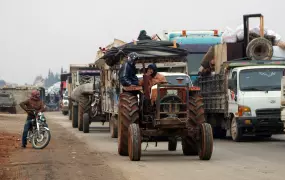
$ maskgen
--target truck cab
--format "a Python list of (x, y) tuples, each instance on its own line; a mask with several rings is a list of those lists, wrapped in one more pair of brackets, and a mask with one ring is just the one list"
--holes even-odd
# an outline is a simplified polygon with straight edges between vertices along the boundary
[(281, 80), (285, 66), (285, 61), (273, 60), (264, 60), (250, 61), (247, 60), (243, 61), (237, 61), (227, 62), (223, 64), (224, 72), (210, 76), (201, 78), (199, 81), (205, 105), (205, 112), (207, 117), (207, 121), (213, 126), (215, 137), (225, 137), (226, 135), (230, 135), (234, 141), (240, 141), (243, 136), (249, 136), (270, 137), (274, 134), (284, 134), (284, 119), (282, 122), (280, 115), (280, 104)]

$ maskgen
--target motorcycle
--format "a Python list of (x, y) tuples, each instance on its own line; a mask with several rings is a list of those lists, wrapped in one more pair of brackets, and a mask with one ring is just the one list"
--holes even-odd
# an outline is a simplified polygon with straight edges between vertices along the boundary
[(51, 134), (49, 129), (47, 125), (46, 119), (43, 113), (41, 112), (37, 113), (37, 111), (32, 109), (31, 109), (27, 111), (32, 111), (36, 118), (31, 120), (32, 121), (32, 125), (28, 132), (27, 139), (32, 145), (34, 149), (42, 149), (46, 147), (49, 143), (51, 138)]

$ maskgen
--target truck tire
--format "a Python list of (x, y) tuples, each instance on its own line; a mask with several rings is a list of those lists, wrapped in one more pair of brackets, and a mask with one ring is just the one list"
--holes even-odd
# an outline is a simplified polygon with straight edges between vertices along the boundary
[(64, 116), (65, 114), (65, 117), (68, 113), (68, 111), (63, 111), (64, 112), (62, 112)]
[(240, 142), (241, 141), (243, 137), (242, 130), (239, 126), (238, 128), (238, 125), (236, 121), (236, 118), (233, 118), (231, 121), (231, 129), (230, 129), (232, 140), (236, 142)]
[(79, 103), (78, 108), (78, 129), (79, 131), (83, 131), (83, 111), (84, 113), (83, 108)]
[(137, 97), (131, 94), (132, 93), (122, 92), (124, 93), (120, 94), (119, 105), (118, 129), (118, 153), (122, 156), (128, 156), (128, 128), (130, 124), (134, 123), (138, 123), (139, 119), (139, 112), (138, 101)]
[(168, 151), (176, 151), (177, 147), (177, 138), (173, 137), (171, 137), (170, 139), (169, 137), (168, 146)]
[(16, 107), (12, 107), (8, 108), (9, 113), (12, 114), (16, 114)]
[(69, 113), (69, 120), (72, 120), (72, 110), (69, 110), (68, 115)]
[(77, 128), (78, 126), (78, 105), (74, 105), (73, 103), (72, 108), (72, 126), (73, 128)]
[(117, 119), (113, 116), (112, 116), (109, 122), (110, 130), (111, 138), (117, 138), (118, 136), (118, 132), (117, 121), (116, 123)]
[(83, 116), (83, 132), (85, 133), (89, 133), (90, 122), (90, 118), (88, 113), (84, 113)]
[(248, 57), (253, 60), (271, 60), (271, 59), (273, 55), (273, 48), (272, 43), (268, 40), (262, 37), (258, 37), (260, 38), (256, 38), (249, 42), (246, 49), (246, 53), (247, 57)]
[(129, 159), (132, 161), (140, 161), (141, 155), (141, 138), (140, 129), (138, 124), (133, 123), (131, 123), (128, 129), (128, 149)]
[(213, 133), (211, 125), (207, 123), (202, 123), (200, 127), (200, 139), (198, 151), (199, 154), (199, 158), (202, 160), (210, 160), (212, 155), (213, 149)]

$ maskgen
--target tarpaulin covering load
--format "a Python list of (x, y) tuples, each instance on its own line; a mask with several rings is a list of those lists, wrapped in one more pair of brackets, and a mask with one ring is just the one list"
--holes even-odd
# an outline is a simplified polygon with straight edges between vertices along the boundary
[(179, 48), (179, 44), (176, 44), (177, 48), (172, 47), (174, 46), (173, 42), (167, 41), (142, 40), (126, 44), (119, 47), (113, 47), (105, 53), (105, 55), (100, 59), (104, 59), (105, 61), (108, 66), (112, 66), (119, 62), (122, 56), (123, 57), (132, 52), (134, 52), (138, 53), (139, 57), (144, 59), (149, 58), (163, 58), (161, 57), (170, 58), (181, 57), (185, 57), (188, 55), (188, 51), (184, 49)]
[(93, 83), (89, 83), (81, 85), (80, 85), (73, 90), (71, 94), (71, 99), (77, 102), (82, 106), (83, 106), (84, 110), (85, 108), (86, 110), (89, 103), (89, 99), (87, 95), (88, 94), (92, 94), (93, 92)]

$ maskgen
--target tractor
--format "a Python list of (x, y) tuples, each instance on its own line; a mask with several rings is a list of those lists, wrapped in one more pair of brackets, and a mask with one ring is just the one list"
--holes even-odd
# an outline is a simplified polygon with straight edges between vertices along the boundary
[[(202, 160), (210, 160), (213, 152), (213, 135), (211, 125), (207, 123), (204, 116), (203, 101), (199, 88), (192, 85), (191, 81), (183, 84), (183, 78), (177, 78), (177, 84), (163, 83), (150, 87), (149, 81), (151, 77), (144, 73), (142, 86), (135, 86), (123, 87), (119, 97), (118, 132), (118, 153), (122, 156), (129, 156), (130, 161), (140, 161), (141, 157), (141, 142), (160, 142), (164, 141), (168, 142), (168, 151), (176, 151), (177, 145), (177, 139), (181, 137), (183, 154), (186, 156), (198, 156)], [(156, 63), (179, 62), (186, 61), (186, 58), (172, 58), (163, 59), (158, 57), (156, 58), (140, 58), (135, 63), (142, 63), (143, 67), (143, 72), (145, 72), (145, 63)]]

